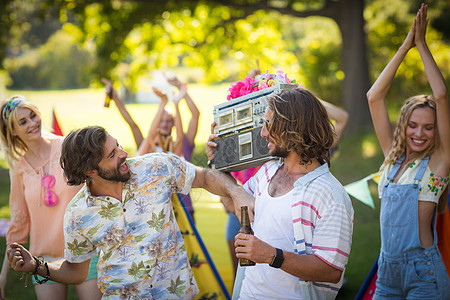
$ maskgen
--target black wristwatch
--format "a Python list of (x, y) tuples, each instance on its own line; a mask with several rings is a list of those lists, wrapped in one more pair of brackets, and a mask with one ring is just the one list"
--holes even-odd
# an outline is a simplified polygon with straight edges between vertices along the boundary
[(272, 267), (276, 268), (280, 268), (282, 265), (284, 261), (283, 252), (281, 249), (277, 248), (276, 249), (276, 253), (273, 257), (271, 262), (269, 265)]

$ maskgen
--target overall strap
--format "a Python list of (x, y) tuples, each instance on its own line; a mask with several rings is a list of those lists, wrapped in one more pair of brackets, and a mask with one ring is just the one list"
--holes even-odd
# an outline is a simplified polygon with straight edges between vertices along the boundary
[(387, 183), (393, 182), (392, 181), (395, 177), (405, 157), (405, 154), (403, 154), (400, 158), (396, 160), (393, 167), (389, 173), (387, 177)]
[(414, 184), (418, 184), (421, 180), (425, 171), (426, 167), (428, 164), (429, 160), (429, 156), (427, 156), (423, 158), (420, 164), (417, 172), (414, 178)]

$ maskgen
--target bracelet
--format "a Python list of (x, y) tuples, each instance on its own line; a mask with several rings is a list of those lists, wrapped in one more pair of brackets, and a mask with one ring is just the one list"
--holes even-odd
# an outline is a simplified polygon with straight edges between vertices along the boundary
[[(33, 275), (35, 279), (38, 284), (42, 284), (46, 283), (49, 279), (50, 278), (50, 274), (47, 262), (42, 260), (41, 258), (38, 258), (34, 256), (32, 257), (37, 261), (38, 265), (36, 268), (35, 273), (34, 271)], [(43, 281), (39, 279), (37, 273), (37, 272), (40, 268), (41, 265), (44, 265), (46, 269), (47, 273), (44, 277)]]
[(39, 258), (35, 256), (33, 256), (34, 259), (36, 263), (36, 267), (33, 273), (31, 274), (33, 275), (37, 274), (37, 273), (40, 269), (40, 268), (43, 263), (43, 261)]

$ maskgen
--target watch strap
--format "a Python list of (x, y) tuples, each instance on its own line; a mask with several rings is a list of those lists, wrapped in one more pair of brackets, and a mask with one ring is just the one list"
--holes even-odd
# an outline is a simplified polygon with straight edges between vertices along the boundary
[(269, 265), (272, 267), (276, 268), (280, 268), (282, 265), (284, 261), (283, 251), (281, 249), (277, 248), (276, 249), (276, 253), (273, 257), (271, 262)]

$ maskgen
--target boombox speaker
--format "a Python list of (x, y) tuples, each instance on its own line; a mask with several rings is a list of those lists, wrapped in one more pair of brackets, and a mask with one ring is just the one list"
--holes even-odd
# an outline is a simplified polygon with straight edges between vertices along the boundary
[(267, 140), (260, 135), (262, 127), (258, 127), (242, 132), (226, 136), (220, 139), (216, 140), (217, 146), (215, 150), (214, 158), (215, 168), (219, 170), (231, 172), (237, 171), (261, 165), (267, 161), (273, 159), (273, 157), (269, 155), (269, 150), (267, 146)]

